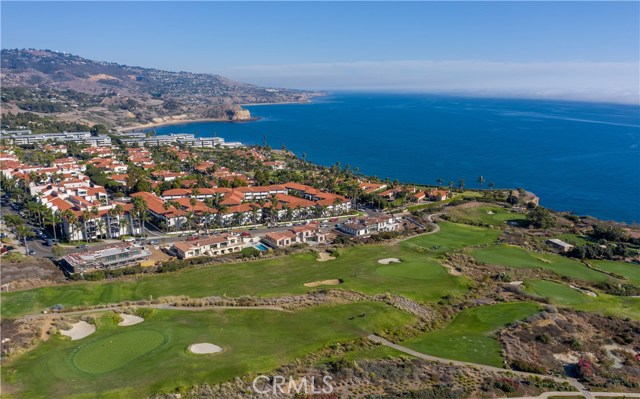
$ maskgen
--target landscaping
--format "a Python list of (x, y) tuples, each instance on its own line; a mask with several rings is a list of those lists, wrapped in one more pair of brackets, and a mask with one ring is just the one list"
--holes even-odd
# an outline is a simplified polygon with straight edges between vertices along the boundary
[(453, 321), (443, 329), (426, 333), (402, 343), (406, 346), (423, 353), (444, 358), (502, 367), (503, 360), (499, 343), (492, 335), (495, 331), (515, 321), (524, 319), (536, 313), (541, 309), (538, 304), (530, 302), (512, 302), (493, 305), (481, 306), (466, 309), (459, 313)]

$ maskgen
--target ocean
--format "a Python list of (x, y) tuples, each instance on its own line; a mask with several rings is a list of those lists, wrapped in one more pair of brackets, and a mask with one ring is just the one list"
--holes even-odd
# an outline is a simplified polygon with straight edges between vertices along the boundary
[(308, 104), (291, 104), (247, 106), (253, 116), (261, 119), (250, 122), (199, 122), (158, 127), (157, 134), (180, 133), (195, 133), (201, 137), (217, 135), (228, 141), (240, 141), (246, 144), (262, 144), (265, 137), (267, 144), (274, 148), (285, 147), (300, 156), (305, 153), (308, 160), (323, 165), (341, 164), (359, 168), (362, 173), (404, 182), (435, 185), (440, 177), (447, 183), (464, 179), (466, 187), (480, 187), (476, 180), (480, 174), (497, 188), (522, 187), (540, 196), (542, 205), (554, 209), (630, 223), (640, 222), (640, 110), (639, 106), (539, 100), (446, 97), (422, 94), (362, 94), (342, 93), (320, 98)]

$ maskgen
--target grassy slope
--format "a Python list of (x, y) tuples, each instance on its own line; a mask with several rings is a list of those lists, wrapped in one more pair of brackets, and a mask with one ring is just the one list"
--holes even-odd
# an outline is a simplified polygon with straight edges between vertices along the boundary
[(514, 302), (485, 306), (481, 306), (467, 309), (461, 312), (448, 326), (443, 329), (427, 333), (407, 341), (403, 344), (418, 351), (435, 356), (451, 359), (471, 362), (501, 367), (503, 360), (500, 354), (501, 348), (496, 339), (492, 337), (493, 332), (504, 326), (517, 320), (523, 319), (538, 312), (540, 308), (538, 304), (526, 302)]
[[(48, 287), (2, 294), (4, 316), (9, 317), (38, 312), (57, 303), (67, 306), (112, 303), (128, 300), (146, 299), (174, 295), (186, 295), (194, 298), (225, 294), (231, 296), (251, 295), (260, 296), (274, 296), (304, 293), (312, 289), (304, 287), (304, 283), (321, 280), (340, 278), (345, 281), (339, 288), (352, 289), (371, 294), (391, 292), (421, 301), (435, 301), (448, 294), (460, 294), (467, 290), (467, 279), (449, 275), (434, 258), (442, 252), (480, 243), (493, 243), (500, 232), (493, 230), (443, 222), (441, 231), (437, 234), (417, 237), (394, 246), (363, 246), (343, 250), (343, 254), (335, 260), (327, 262), (317, 262), (312, 254), (302, 254), (274, 259), (236, 264), (214, 266), (123, 281), (73, 284)], [(386, 266), (380, 265), (377, 260), (388, 257), (402, 258), (403, 263)], [(432, 251), (421, 253), (415, 250), (416, 246), (439, 247)]]
[(583, 264), (577, 261), (564, 257), (558, 255), (530, 252), (518, 247), (503, 245), (498, 246), (478, 249), (471, 252), (472, 256), (485, 263), (494, 264), (517, 268), (545, 269), (553, 271), (560, 275), (591, 282), (602, 282), (610, 280), (610, 276), (588, 268)]
[(624, 318), (628, 318), (640, 320), (640, 298), (623, 297), (610, 295), (599, 293), (597, 297), (590, 297), (562, 283), (544, 280), (530, 280), (525, 283), (527, 291), (541, 297), (548, 298), (554, 304), (579, 310), (592, 312)]
[[(37, 398), (60, 398), (82, 393), (88, 396), (118, 397), (122, 398), (141, 397), (155, 391), (171, 391), (180, 386), (189, 386), (203, 382), (216, 383), (249, 373), (265, 372), (333, 342), (363, 336), (376, 331), (398, 328), (414, 321), (412, 316), (379, 303), (354, 303), (342, 305), (324, 306), (306, 309), (291, 313), (259, 310), (238, 310), (193, 312), (185, 311), (159, 311), (143, 323), (128, 327), (116, 327), (109, 312), (98, 320), (98, 332), (80, 341), (71, 341), (58, 336), (39, 345), (35, 350), (3, 367), (3, 383), (13, 383), (22, 388), (24, 397)], [(105, 366), (100, 364), (115, 351), (108, 346), (113, 341), (125, 346), (128, 338), (136, 342), (143, 331), (156, 331), (165, 335), (166, 342), (140, 357), (119, 363), (122, 367), (109, 371), (112, 365)], [(224, 347), (224, 352), (213, 355), (192, 355), (186, 350), (189, 345), (198, 342), (211, 342)], [(94, 354), (93, 363), (84, 355), (90, 352)], [(362, 313), (366, 313), (366, 317), (356, 317)], [(101, 372), (86, 372), (94, 369)], [(78, 364), (85, 370), (79, 371)]]
[(613, 261), (591, 261), (598, 269), (621, 276), (627, 279), (632, 283), (636, 285), (640, 285), (640, 265), (625, 262)]

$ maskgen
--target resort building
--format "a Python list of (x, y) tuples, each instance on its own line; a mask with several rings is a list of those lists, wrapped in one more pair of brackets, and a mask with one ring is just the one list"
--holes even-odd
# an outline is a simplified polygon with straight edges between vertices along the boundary
[(177, 242), (173, 244), (172, 248), (180, 259), (187, 259), (200, 256), (217, 256), (232, 253), (239, 252), (243, 246), (241, 238), (237, 235), (231, 234), (222, 234), (224, 235), (215, 236), (198, 240)]
[(336, 226), (338, 230), (348, 235), (355, 237), (365, 237), (375, 233), (396, 231), (400, 229), (400, 225), (395, 218), (388, 216), (382, 216), (378, 217), (369, 217), (349, 220)]
[(62, 260), (62, 264), (68, 272), (74, 273), (98, 269), (113, 269), (139, 263), (150, 258), (150, 251), (139, 246), (129, 243), (121, 243), (98, 250), (70, 254), (65, 256)]

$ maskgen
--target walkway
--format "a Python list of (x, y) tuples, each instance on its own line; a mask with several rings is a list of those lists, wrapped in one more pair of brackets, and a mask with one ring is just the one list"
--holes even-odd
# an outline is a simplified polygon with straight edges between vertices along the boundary
[(511, 370), (485, 365), (436, 357), (422, 353), (401, 345), (395, 344), (379, 336), (372, 334), (367, 337), (372, 341), (424, 360), (449, 364), (459, 366), (470, 367), (492, 372), (509, 373), (525, 377), (533, 377), (550, 379), (562, 383), (568, 383), (580, 392), (567, 392), (561, 391), (544, 393), (539, 396), (531, 397), (509, 398), (512, 399), (545, 399), (554, 396), (582, 396), (587, 399), (594, 399), (597, 397), (615, 397), (640, 398), (640, 393), (593, 392), (588, 391), (581, 383), (574, 378), (562, 378), (525, 372)]

